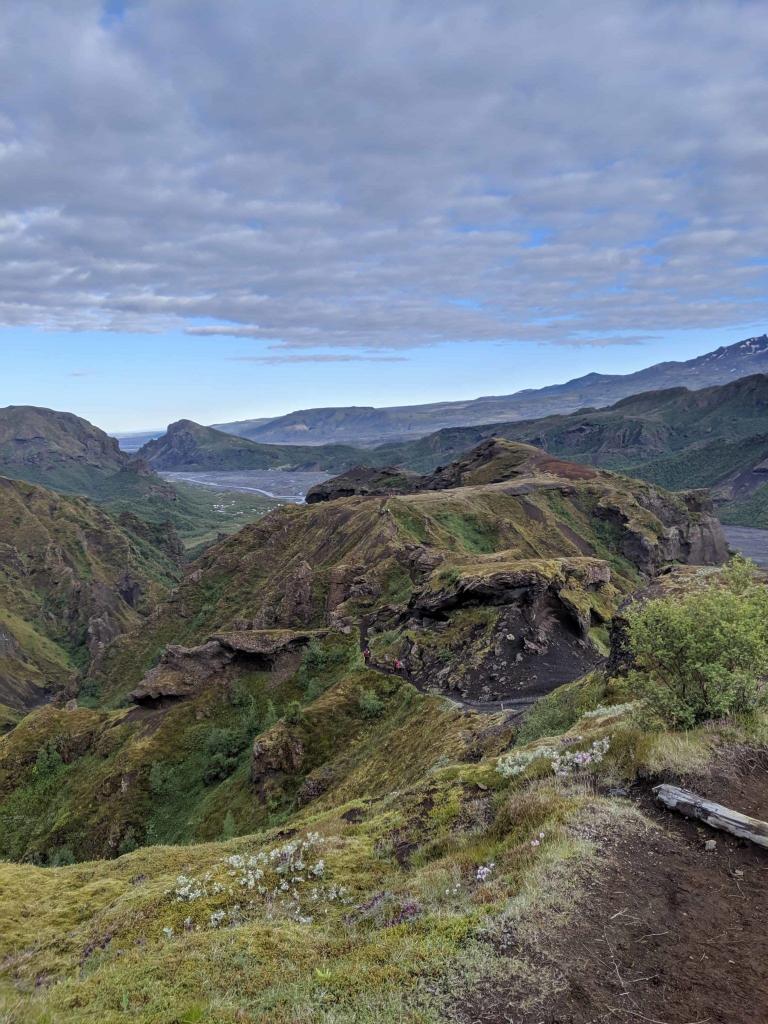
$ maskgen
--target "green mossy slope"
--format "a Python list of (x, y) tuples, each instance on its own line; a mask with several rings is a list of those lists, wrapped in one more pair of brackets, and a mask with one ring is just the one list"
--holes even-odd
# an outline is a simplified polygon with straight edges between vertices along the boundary
[(100, 508), (83, 499), (66, 497), (33, 485), (0, 477), (0, 520), (3, 526), (0, 548), (0, 700), (13, 707), (26, 708), (44, 700), (46, 692), (65, 689), (116, 634), (137, 624), (174, 580), (175, 566), (157, 547), (121, 527)]

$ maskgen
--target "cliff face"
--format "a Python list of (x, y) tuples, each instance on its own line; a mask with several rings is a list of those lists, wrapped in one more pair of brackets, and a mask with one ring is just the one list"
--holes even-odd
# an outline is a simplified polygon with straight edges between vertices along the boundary
[(151, 669), (129, 697), (138, 704), (153, 707), (195, 695), (209, 685), (221, 686), (246, 671), (262, 671), (271, 673), (273, 680), (296, 670), (301, 659), (301, 653), (313, 639), (317, 640), (324, 635), (322, 631), (303, 632), (281, 630), (277, 631), (245, 631), (216, 634), (203, 644), (190, 648), (177, 645), (168, 645), (157, 666)]

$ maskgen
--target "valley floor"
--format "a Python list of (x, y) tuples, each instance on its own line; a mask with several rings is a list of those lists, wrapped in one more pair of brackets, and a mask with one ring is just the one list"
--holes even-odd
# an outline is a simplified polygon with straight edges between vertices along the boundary
[(730, 547), (744, 556), (752, 560), (759, 566), (764, 568), (768, 567), (768, 530), (747, 527), (723, 525), (723, 531)]
[(201, 470), (197, 471), (166, 471), (159, 474), (163, 479), (175, 484), (181, 483), (200, 488), (211, 488), (229, 492), (240, 492), (248, 494), (256, 494), (281, 501), (302, 502), (307, 492), (311, 487), (328, 479), (328, 473), (269, 470), (210, 471)]

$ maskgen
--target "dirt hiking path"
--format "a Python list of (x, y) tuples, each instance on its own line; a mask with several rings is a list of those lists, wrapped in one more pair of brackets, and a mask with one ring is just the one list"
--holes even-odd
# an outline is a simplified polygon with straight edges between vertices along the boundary
[[(463, 1024), (666, 1024), (768, 1024), (768, 852), (657, 808), (647, 784), (632, 796), (656, 828), (609, 836), (603, 845), (602, 868), (587, 884), (587, 894), (571, 924), (551, 936), (551, 944), (532, 950), (517, 949), (511, 936), (510, 955), (524, 955), (534, 969), (524, 981), (512, 978), (477, 989), (459, 1000), (455, 1018)], [(720, 777), (707, 780), (706, 795), (753, 815), (768, 819), (768, 771), (754, 763), (736, 779)], [(529, 1011), (540, 981), (552, 994)], [(715, 839), (715, 851), (706, 851), (705, 841)]]

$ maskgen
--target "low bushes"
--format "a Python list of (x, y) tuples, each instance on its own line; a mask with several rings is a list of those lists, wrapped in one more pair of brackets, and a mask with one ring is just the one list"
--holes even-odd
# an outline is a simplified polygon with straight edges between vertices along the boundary
[(634, 666), (628, 677), (630, 688), (645, 699), (647, 708), (664, 723), (675, 728), (689, 728), (705, 720), (751, 711), (767, 702), (766, 677), (768, 673), (768, 590), (757, 578), (754, 566), (738, 556), (702, 590), (685, 595), (663, 598), (630, 610), (628, 614), (628, 638)]

